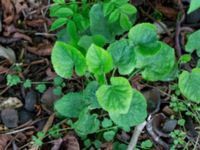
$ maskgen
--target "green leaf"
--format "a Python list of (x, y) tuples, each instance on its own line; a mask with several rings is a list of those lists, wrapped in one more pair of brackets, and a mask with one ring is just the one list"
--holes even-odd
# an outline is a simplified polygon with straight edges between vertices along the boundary
[(102, 127), (105, 128), (111, 127), (113, 124), (112, 120), (108, 119), (109, 118), (104, 118), (102, 122)]
[(114, 3), (110, 2), (106, 3), (104, 3), (103, 6), (103, 12), (104, 16), (108, 16), (108, 15), (112, 13), (110, 12), (114, 12), (112, 11), (116, 8), (115, 7)]
[(65, 2), (65, 0), (53, 0), (54, 3), (64, 4)]
[(93, 35), (99, 34), (97, 35), (103, 35), (107, 41), (109, 41), (113, 40), (113, 36), (109, 28), (109, 25), (105, 17), (104, 17), (102, 5), (98, 4), (94, 4), (96, 5), (93, 5), (91, 9), (89, 14), (90, 18), (90, 30)]
[(70, 20), (67, 25), (67, 30), (69, 34), (71, 41), (73, 45), (76, 45), (79, 39), (79, 37), (76, 26), (74, 22)]
[(183, 55), (179, 58), (179, 62), (182, 63), (188, 63), (191, 59), (191, 55), (189, 54), (185, 54)]
[(200, 51), (200, 45), (198, 41), (200, 41), (200, 30), (198, 30), (196, 31), (190, 35), (189, 36), (187, 42), (185, 46), (185, 50), (190, 53), (192, 53), (195, 49), (197, 51), (197, 55)]
[(85, 35), (81, 37), (78, 43), (78, 45), (86, 50), (88, 50), (91, 45), (94, 44), (98, 46), (103, 47), (105, 45), (106, 41), (106, 40), (103, 36), (99, 35), (87, 36), (89, 35)]
[(61, 77), (57, 76), (53, 79), (53, 82), (55, 86), (59, 86), (62, 85), (63, 81), (63, 79)]
[(138, 51), (136, 51), (137, 61), (137, 67), (143, 69), (142, 74), (143, 78), (150, 81), (159, 81), (159, 80), (163, 81), (170, 80), (170, 76), (172, 71), (174, 70), (175, 62), (175, 58), (174, 49), (162, 42), (160, 42), (161, 46), (158, 52), (153, 55), (143, 55), (142, 53), (138, 53)]
[(128, 30), (132, 27), (132, 23), (127, 15), (122, 13), (121, 15), (120, 13), (120, 25), (123, 29)]
[(66, 24), (68, 19), (66, 18), (59, 18), (55, 20), (52, 24), (50, 30), (51, 31), (55, 30)]
[(74, 118), (78, 117), (80, 113), (83, 109), (84, 108), (86, 107), (86, 103), (84, 102), (84, 98), (82, 93), (68, 93), (68, 94), (64, 96), (60, 99), (54, 104), (55, 111), (61, 115), (61, 116)]
[(97, 149), (101, 147), (102, 143), (101, 141), (97, 140), (96, 140), (92, 143), (94, 143), (95, 148), (97, 148)]
[(153, 144), (151, 141), (152, 140), (146, 140), (141, 143), (141, 148), (146, 149), (152, 148)]
[(179, 77), (178, 85), (182, 94), (189, 100), (193, 101), (194, 102), (200, 103), (200, 91), (199, 93), (200, 87), (200, 68), (196, 68), (194, 69), (193, 69), (191, 73), (187, 72), (188, 71), (183, 71)]
[(62, 87), (59, 86), (53, 89), (53, 94), (59, 96), (61, 96), (63, 94), (62, 91)]
[(52, 17), (56, 17), (65, 18), (73, 15), (73, 12), (70, 8), (64, 7), (63, 8), (57, 9), (54, 13)]
[(108, 20), (110, 24), (111, 23), (115, 22), (119, 19), (120, 13), (119, 9), (115, 9), (110, 15)]
[(128, 34), (128, 36), (130, 40), (130, 42), (134, 44), (135, 45), (141, 44), (143, 45), (153, 43), (157, 41), (158, 39), (156, 30), (156, 26), (152, 24), (148, 23), (142, 23), (138, 24), (131, 28)]
[(106, 141), (110, 141), (113, 140), (114, 136), (115, 136), (116, 132), (111, 130), (111, 131), (104, 132), (103, 135), (103, 136)]
[(113, 145), (113, 150), (127, 150), (127, 145), (126, 144), (118, 143), (120, 142), (115, 142)]
[(111, 83), (111, 85), (103, 85), (98, 89), (96, 93), (98, 102), (102, 107), (104, 109), (109, 112), (117, 113), (121, 113), (124, 114), (128, 112), (131, 102), (133, 92), (130, 84), (126, 78), (120, 77), (112, 77), (110, 81)]
[(62, 42), (56, 42), (52, 51), (52, 55), (51, 58), (53, 66), (55, 70), (58, 75), (64, 78), (69, 78), (72, 76), (73, 72), (73, 68), (75, 68), (75, 73), (76, 71), (77, 75), (82, 76), (85, 72), (87, 68), (86, 63), (86, 61), (83, 55), (77, 49), (70, 45), (66, 44)]
[(23, 82), (23, 87), (26, 88), (30, 88), (32, 85), (32, 81), (30, 79), (26, 79), (24, 83)]
[(102, 48), (97, 46), (94, 44), (92, 44), (88, 50), (87, 54), (86, 55), (86, 60), (88, 67), (89, 71), (95, 74), (105, 74), (109, 72), (113, 69), (113, 65), (112, 56), (106, 51)]
[(131, 105), (127, 113), (125, 114), (121, 114), (118, 112), (112, 113), (114, 112), (109, 112), (109, 115), (110, 117), (117, 125), (126, 129), (127, 128), (131, 128), (129, 127), (135, 126), (143, 122), (147, 116), (147, 106), (145, 98), (140, 92), (134, 89), (132, 89), (133, 93), (131, 103)]
[(128, 3), (124, 4), (120, 7), (120, 8), (122, 12), (128, 15), (132, 15), (137, 13), (137, 11), (136, 7), (135, 7), (132, 5)]
[(90, 82), (89, 82), (83, 93), (84, 95), (84, 99), (89, 105), (89, 109), (93, 109), (100, 108), (98, 101), (97, 102), (96, 92), (99, 87), (99, 86), (98, 82), (94, 81)]
[(12, 86), (14, 86), (20, 83), (21, 81), (18, 75), (12, 75), (8, 74), (6, 78), (7, 80), (7, 85), (11, 87)]
[(156, 41), (156, 42), (145, 44), (138, 44), (135, 48), (135, 50), (142, 54), (143, 55), (153, 55), (159, 51), (161, 47), (161, 45), (159, 41)]
[(191, 13), (199, 8), (200, 8), (200, 1), (198, 0), (191, 0), (190, 3), (189, 9), (187, 13), (189, 13), (187, 14)]
[(47, 88), (45, 84), (39, 84), (36, 86), (36, 90), (41, 93), (45, 93), (44, 92), (46, 89)]
[(122, 40), (114, 42), (115, 43), (110, 44), (110, 47), (109, 45), (108, 50), (112, 56), (115, 67), (119, 69), (119, 73), (123, 75), (129, 74), (134, 70), (136, 63), (136, 58), (134, 48), (131, 46), (129, 46), (128, 41), (126, 39), (122, 39)]
[(79, 118), (74, 124), (73, 127), (77, 133), (81, 136), (87, 135), (90, 134), (97, 132), (97, 130), (99, 130), (100, 121), (96, 118), (99, 117), (95, 114), (90, 115), (87, 108), (85, 109), (80, 113)]

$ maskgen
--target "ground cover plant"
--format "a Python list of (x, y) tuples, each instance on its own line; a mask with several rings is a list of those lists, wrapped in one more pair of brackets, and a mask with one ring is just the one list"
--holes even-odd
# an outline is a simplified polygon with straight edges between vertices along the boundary
[[(153, 1), (123, 0), (55, 0), (35, 3), (30, 1), (10, 1), (1, 0), (0, 14), (3, 18), (0, 40), (0, 55), (2, 59), (0, 70), (0, 97), (1, 124), (0, 135), (0, 149), (47, 149), (57, 150), (61, 149), (78, 150), (104, 149), (109, 150), (152, 150), (156, 149), (173, 150), (183, 149), (188, 150), (200, 150), (199, 130), (200, 118), (200, 58), (200, 43), (199, 14), (200, 4), (198, 0), (184, 1), (179, 0), (169, 1), (157, 0)], [(7, 11), (2, 13), (1, 9)], [(13, 15), (11, 9), (15, 10)], [(18, 51), (14, 51), (15, 47)]]

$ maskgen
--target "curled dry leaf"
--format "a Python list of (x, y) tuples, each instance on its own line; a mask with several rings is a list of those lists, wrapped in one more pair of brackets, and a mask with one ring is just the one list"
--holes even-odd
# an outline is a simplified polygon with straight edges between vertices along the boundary
[(1, 0), (1, 2), (3, 13), (4, 21), (6, 24), (10, 24), (14, 19), (15, 13), (13, 3), (12, 4), (11, 0)]
[(10, 48), (6, 47), (8, 48), (6, 48), (0, 45), (0, 57), (3, 57), (9, 60), (10, 63), (15, 63), (16, 59), (16, 57), (14, 51)]
[(6, 99), (2, 99), (0, 102), (0, 110), (2, 110), (8, 108), (19, 108), (23, 106), (23, 105), (22, 101), (15, 97), (10, 97)]
[(43, 43), (39, 44), (37, 47), (33, 47), (27, 46), (27, 50), (32, 53), (36, 55), (43, 56), (50, 56), (51, 54), (52, 49), (52, 45), (48, 43)]
[(10, 139), (11, 141), (12, 136), (8, 135), (0, 135), (0, 150), (4, 150), (6, 146), (9, 141)]

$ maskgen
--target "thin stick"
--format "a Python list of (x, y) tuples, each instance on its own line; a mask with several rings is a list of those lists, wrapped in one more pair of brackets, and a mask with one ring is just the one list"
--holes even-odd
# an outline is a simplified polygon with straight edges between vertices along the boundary
[(131, 138), (131, 140), (128, 146), (127, 150), (133, 150), (136, 146), (138, 139), (143, 129), (146, 125), (146, 121), (144, 121), (144, 122), (135, 127), (134, 133), (133, 134)]

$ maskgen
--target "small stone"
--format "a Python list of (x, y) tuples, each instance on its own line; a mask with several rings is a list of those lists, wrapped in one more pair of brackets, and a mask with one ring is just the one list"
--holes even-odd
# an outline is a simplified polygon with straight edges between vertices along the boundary
[(21, 109), (19, 112), (19, 124), (23, 124), (27, 122), (32, 119), (32, 117), (35, 115), (33, 113), (24, 109)]
[(177, 124), (177, 120), (169, 119), (171, 120), (166, 120), (163, 126), (162, 131), (165, 131), (163, 132), (169, 133), (174, 130)]
[(58, 100), (59, 98), (59, 96), (54, 95), (53, 90), (54, 88), (53, 87), (49, 87), (46, 92), (42, 95), (41, 101), (48, 109), (49, 107), (49, 109), (53, 107), (54, 102)]
[(36, 95), (37, 94), (33, 91), (29, 91), (31, 92), (28, 92), (25, 98), (25, 104), (24, 108), (29, 111), (34, 111), (35, 110), (35, 106), (37, 102)]
[(1, 113), (1, 117), (2, 121), (6, 127), (10, 128), (14, 128), (18, 126), (18, 119), (19, 121), (18, 117), (18, 113), (15, 109), (7, 108), (8, 109), (4, 109)]

